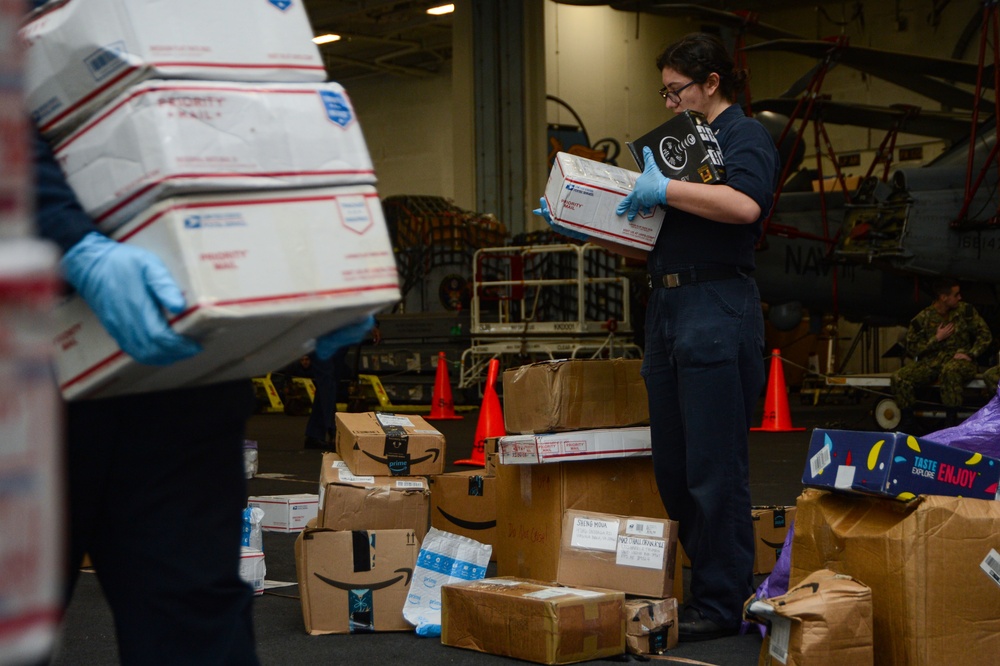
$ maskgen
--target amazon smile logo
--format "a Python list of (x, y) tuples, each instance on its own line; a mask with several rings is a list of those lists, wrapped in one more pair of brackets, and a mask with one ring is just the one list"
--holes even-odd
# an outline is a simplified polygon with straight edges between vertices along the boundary
[(335, 588), (347, 591), (358, 589), (362, 587), (369, 590), (374, 591), (390, 587), (394, 585), (405, 578), (404, 585), (408, 585), (412, 576), (413, 568), (401, 568), (395, 570), (395, 573), (401, 574), (391, 579), (376, 583), (360, 585), (356, 583), (333, 580), (317, 573), (313, 574), (319, 579), (328, 585)]
[[(429, 460), (436, 462), (439, 456), (440, 450), (436, 448), (427, 449), (428, 454), (420, 458), (415, 458), (407, 461), (410, 466)], [(373, 460), (387, 466), (394, 466), (397, 461), (384, 457), (376, 456), (367, 451), (361, 451), (367, 456)], [(361, 448), (356, 446), (355, 448)]]
[(484, 521), (470, 521), (453, 516), (439, 507), (438, 508), (439, 513), (451, 523), (459, 527), (470, 530), (486, 530), (496, 527), (496, 520)]

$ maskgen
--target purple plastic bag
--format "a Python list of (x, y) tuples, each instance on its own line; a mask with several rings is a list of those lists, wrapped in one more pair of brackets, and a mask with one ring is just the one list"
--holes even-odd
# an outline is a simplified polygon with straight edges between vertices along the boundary
[[(772, 571), (768, 576), (758, 587), (755, 594), (755, 599), (766, 599), (781, 596), (787, 593), (789, 584), (791, 551), (794, 532), (794, 519), (789, 525), (781, 552)], [(744, 620), (741, 625), (740, 634), (744, 634), (756, 623), (762, 637), (766, 635), (767, 627), (766, 625)]]
[(989, 457), (1000, 458), (1000, 392), (984, 406), (959, 425), (930, 433), (922, 438), (944, 445), (972, 452), (977, 452)]

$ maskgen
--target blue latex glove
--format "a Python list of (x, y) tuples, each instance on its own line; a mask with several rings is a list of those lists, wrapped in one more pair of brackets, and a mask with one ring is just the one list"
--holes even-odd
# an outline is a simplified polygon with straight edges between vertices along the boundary
[(586, 234), (559, 226), (553, 223), (549, 209), (546, 201), (543, 196), (540, 200), (540, 208), (532, 210), (533, 214), (543, 217), (552, 229), (554, 231), (562, 235), (576, 240), (585, 241), (590, 237)]
[(341, 348), (360, 343), (375, 326), (375, 319), (373, 315), (362, 320), (339, 328), (316, 339), (315, 348), (316, 357), (322, 360), (328, 360)]
[(650, 148), (646, 145), (643, 149), (644, 170), (636, 181), (632, 192), (619, 203), (616, 209), (616, 214), (620, 216), (627, 211), (627, 220), (632, 221), (640, 210), (646, 215), (656, 205), (667, 205), (666, 189), (670, 179), (662, 175), (654, 159)]
[(163, 308), (177, 315), (186, 308), (185, 298), (162, 261), (150, 251), (116, 242), (96, 232), (90, 232), (68, 250), (60, 262), (66, 279), (84, 299), (123, 351), (139, 362), (150, 365), (168, 365), (199, 353), (202, 348), (198, 343), (173, 331), (166, 319)]

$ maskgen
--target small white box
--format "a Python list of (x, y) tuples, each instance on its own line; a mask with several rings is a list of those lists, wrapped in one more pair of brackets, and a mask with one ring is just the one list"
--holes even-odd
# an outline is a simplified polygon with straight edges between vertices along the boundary
[(378, 196), (371, 185), (252, 193), (175, 197), (161, 202), (123, 225), (112, 235), (115, 240), (148, 249), (161, 258), (187, 299), (187, 311), (169, 318), (174, 331), (198, 339), (204, 350), (195, 356), (168, 366), (144, 366), (122, 352), (81, 297), (73, 295), (57, 307), (56, 359), (58, 380), (65, 399), (118, 395), (247, 378), (267, 373), (308, 352), (313, 338), (374, 313), (399, 300), (397, 268)]
[(501, 464), (532, 464), (647, 456), (651, 455), (650, 427), (630, 427), (624, 428), (584, 430), (553, 433), (505, 436), (498, 439), (499, 460)]
[(43, 134), (50, 138), (65, 133), (129, 85), (148, 78), (171, 78), (271, 82), (322, 82), (327, 76), (302, 0), (173, 0), (169, 2), (145, 0), (69, 0), (47, 3), (32, 14), (18, 33), (27, 48), (25, 87), (30, 112)]
[(81, 204), (106, 234), (157, 200), (183, 193), (375, 184), (374, 170), (357, 117), (345, 90), (339, 83), (265, 84), (171, 80), (136, 83), (53, 148), (55, 154)]
[(263, 594), (265, 580), (266, 578), (266, 567), (264, 554), (260, 549), (243, 546), (242, 549), (240, 563), (240, 577), (250, 585), (254, 591), (255, 595), (259, 596)]
[(555, 225), (621, 244), (646, 250), (652, 250), (661, 226), (665, 212), (661, 206), (655, 206), (651, 212), (644, 214), (640, 211), (631, 223), (625, 215), (618, 216), (615, 211), (622, 199), (630, 193), (639, 174), (622, 168), (565, 153), (558, 152), (554, 161), (545, 190), (545, 200)]
[(260, 507), (265, 513), (261, 523), (261, 530), (289, 533), (302, 531), (310, 520), (315, 519), (318, 513), (318, 494), (291, 494), (289, 495), (254, 496), (248, 497), (248, 507)]

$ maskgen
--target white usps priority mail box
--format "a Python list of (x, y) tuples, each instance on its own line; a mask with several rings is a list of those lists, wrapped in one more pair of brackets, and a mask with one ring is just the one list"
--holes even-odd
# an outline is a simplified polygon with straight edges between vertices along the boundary
[(306, 528), (307, 523), (317, 517), (318, 507), (318, 495), (305, 493), (300, 494), (257, 496), (248, 497), (248, 507), (260, 507), (264, 512), (264, 516), (261, 522), (261, 529), (265, 531), (287, 532), (300, 532)]
[(139, 364), (120, 350), (81, 297), (75, 294), (57, 306), (56, 362), (58, 383), (66, 399), (137, 393), (262, 375), (308, 351), (314, 337), (359, 320), (399, 300), (397, 269), (378, 195), (371, 185), (279, 191), (175, 197), (162, 201), (118, 228), (111, 238), (152, 251), (162, 259), (186, 297), (188, 309), (168, 319), (176, 332), (196, 338), (205, 349), (194, 357), (164, 367)]
[(327, 76), (302, 0), (114, 0), (55, 0), (33, 12), (18, 33), (27, 48), (25, 88), (30, 113), (44, 135), (50, 138), (63, 133), (131, 84), (146, 78), (171, 78), (271, 82), (322, 82)]
[(621, 244), (646, 250), (652, 249), (661, 226), (665, 212), (660, 205), (648, 213), (639, 212), (631, 223), (625, 215), (617, 216), (616, 209), (621, 200), (631, 192), (640, 173), (559, 151), (554, 161), (545, 190), (545, 200), (555, 225)]
[(344, 88), (339, 83), (265, 84), (171, 80), (148, 80), (132, 86), (54, 147), (54, 152), (82, 206), (106, 233), (159, 199), (187, 192), (239, 190), (376, 183), (374, 170), (357, 117)]

